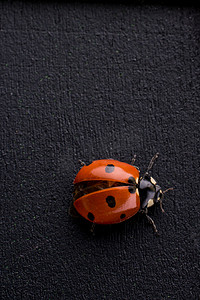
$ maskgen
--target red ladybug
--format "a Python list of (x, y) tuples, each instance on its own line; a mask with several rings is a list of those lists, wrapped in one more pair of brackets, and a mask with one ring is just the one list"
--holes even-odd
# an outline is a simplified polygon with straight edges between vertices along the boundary
[[(162, 204), (163, 195), (166, 191), (162, 192), (161, 188), (149, 174), (149, 172), (158, 156), (158, 152), (152, 159), (145, 174), (141, 177), (138, 168), (132, 165), (112, 159), (106, 159), (93, 161), (89, 166), (84, 165), (78, 173), (74, 181), (74, 187), (73, 208), (81, 216), (94, 224), (113, 224), (122, 222), (132, 217), (139, 211), (144, 213), (153, 226), (155, 231), (157, 231), (154, 221), (147, 215), (148, 208), (156, 203), (160, 203), (161, 210), (163, 211)], [(134, 164), (135, 159), (133, 161)]]

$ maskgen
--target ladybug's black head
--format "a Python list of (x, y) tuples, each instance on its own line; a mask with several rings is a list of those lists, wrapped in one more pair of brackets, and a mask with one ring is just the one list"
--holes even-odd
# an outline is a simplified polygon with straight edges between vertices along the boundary
[(152, 177), (148, 174), (147, 173), (143, 179), (142, 177), (139, 183), (139, 191), (141, 203), (141, 207), (142, 209), (150, 207), (154, 205), (154, 204), (162, 201), (163, 193), (161, 189), (161, 188)]

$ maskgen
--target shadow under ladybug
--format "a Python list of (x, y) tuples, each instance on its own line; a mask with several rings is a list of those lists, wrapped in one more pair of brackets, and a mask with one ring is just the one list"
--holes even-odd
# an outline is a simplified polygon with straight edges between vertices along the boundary
[(105, 159), (93, 161), (88, 167), (84, 162), (80, 161), (82, 166), (74, 181), (74, 188), (73, 201), (69, 209), (69, 214), (74, 217), (82, 217), (92, 223), (91, 230), (94, 233), (95, 224), (99, 224), (103, 225), (120, 223), (132, 217), (137, 213), (141, 213), (145, 215), (148, 221), (153, 227), (155, 233), (159, 233), (153, 220), (148, 214), (148, 209), (159, 202), (162, 213), (164, 211), (162, 205), (163, 196), (168, 191), (173, 189), (172, 187), (162, 192), (161, 188), (154, 179), (150, 175), (150, 171), (159, 155), (157, 152), (151, 160), (147, 169), (143, 176), (141, 176), (138, 167), (134, 166), (136, 155), (130, 164), (111, 159)]

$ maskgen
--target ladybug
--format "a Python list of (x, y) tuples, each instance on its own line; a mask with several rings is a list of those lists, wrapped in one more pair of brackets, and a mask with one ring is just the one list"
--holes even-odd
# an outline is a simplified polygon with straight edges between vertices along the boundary
[(83, 166), (74, 179), (74, 193), (72, 206), (69, 213), (73, 214), (80, 215), (87, 220), (93, 223), (92, 230), (93, 231), (95, 224), (114, 224), (122, 222), (132, 217), (138, 212), (142, 212), (153, 226), (155, 232), (157, 233), (157, 229), (155, 223), (148, 215), (148, 208), (152, 206), (156, 203), (160, 203), (160, 207), (163, 213), (162, 203), (162, 199), (165, 192), (169, 190), (169, 189), (163, 192), (160, 187), (150, 175), (149, 172), (153, 165), (159, 154), (157, 152), (150, 162), (146, 172), (143, 176), (141, 176), (138, 168), (133, 165), (135, 161), (135, 156), (131, 164), (129, 164), (111, 159), (105, 159), (93, 161), (90, 165), (85, 165), (85, 163), (81, 162)]

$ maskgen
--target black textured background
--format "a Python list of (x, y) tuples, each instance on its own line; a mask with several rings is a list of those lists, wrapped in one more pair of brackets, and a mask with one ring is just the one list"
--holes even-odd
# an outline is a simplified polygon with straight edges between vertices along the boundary
[[(16, 300), (47, 299), (138, 300), (199, 300), (199, 199), (199, 131), (200, 59), (199, 52), (200, 14), (198, 6), (162, 5), (144, 4), (107, 4), (83, 2), (75, 3), (60, 2), (56, 4), (52, 1), (42, 3), (7, 1), (0, 3), (1, 19), (0, 43), (1, 47), (1, 100), (0, 104), (1, 122), (1, 244), (2, 258), (1, 287), (2, 299)], [(72, 198), (73, 180), (80, 167), (78, 162), (79, 158), (88, 163), (95, 159), (112, 158), (128, 162), (137, 153), (137, 165), (144, 171), (152, 155), (160, 151), (160, 157), (153, 170), (153, 175), (164, 189), (173, 186), (175, 190), (166, 194), (164, 205), (167, 214), (162, 214), (158, 208), (151, 210), (150, 214), (154, 219), (161, 234), (158, 238), (144, 218), (136, 217), (119, 225), (97, 228), (96, 236), (90, 236), (88, 222), (72, 219), (67, 212)]]

